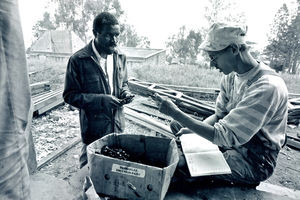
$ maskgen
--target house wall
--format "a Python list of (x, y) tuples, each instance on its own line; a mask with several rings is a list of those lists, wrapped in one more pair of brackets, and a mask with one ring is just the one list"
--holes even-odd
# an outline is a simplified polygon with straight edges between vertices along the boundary
[(166, 52), (164, 51), (160, 53), (152, 56), (146, 59), (145, 62), (146, 65), (155, 65), (157, 66), (164, 65), (166, 61)]
[(164, 51), (160, 53), (152, 56), (148, 58), (144, 59), (140, 58), (132, 58), (128, 57), (127, 60), (127, 67), (130, 68), (136, 68), (142, 66), (148, 65), (153, 66), (157, 66), (164, 65), (166, 61), (166, 52)]
[(72, 55), (57, 55), (42, 53), (29, 53), (31, 54), (27, 54), (27, 59), (30, 61), (35, 62), (33, 61), (44, 62), (62, 62), (67, 63), (69, 59), (69, 57)]

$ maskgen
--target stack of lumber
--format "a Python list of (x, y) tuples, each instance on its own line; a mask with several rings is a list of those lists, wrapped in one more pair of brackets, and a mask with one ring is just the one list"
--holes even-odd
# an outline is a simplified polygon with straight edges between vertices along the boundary
[(293, 99), (289, 99), (288, 110), (288, 124), (293, 124), (298, 125), (300, 120), (300, 98), (291, 98)]
[(130, 90), (138, 94), (145, 96), (151, 96), (155, 93), (160, 94), (158, 95), (166, 96), (173, 100), (174, 103), (183, 111), (189, 114), (194, 114), (192, 115), (198, 116), (207, 117), (213, 114), (214, 114), (214, 106), (204, 101), (199, 100), (184, 94), (183, 93), (166, 87), (151, 83), (142, 81), (135, 79), (130, 79), (129, 82), (129, 86)]
[[(161, 84), (152, 83), (138, 80), (138, 79), (131, 78), (129, 81), (129, 86), (132, 91), (138, 94), (145, 96), (150, 96), (156, 93), (161, 94), (159, 95), (167, 96), (172, 99), (177, 106), (183, 111), (194, 116), (207, 117), (214, 113), (214, 106), (206, 101), (198, 99), (207, 99), (213, 100), (218, 96), (219, 90), (215, 88), (202, 88), (194, 87), (180, 86)], [(300, 121), (300, 99), (299, 94), (295, 94), (289, 93), (288, 117), (288, 124), (293, 124), (298, 125)]]
[(39, 82), (31, 84), (30, 83), (31, 94), (34, 95), (46, 92), (50, 90), (51, 88), (49, 82), (50, 81), (42, 81), (44, 82)]
[(194, 98), (203, 100), (214, 101), (217, 97), (220, 91), (219, 89), (215, 88), (209, 88), (197, 87), (183, 86), (164, 84), (158, 84), (156, 85), (172, 89), (183, 93)]
[(32, 100), (34, 105), (34, 108), (33, 115), (36, 116), (40, 115), (63, 103), (64, 101), (62, 96), (63, 90), (64, 89), (61, 89), (53, 91), (49, 91), (46, 93), (41, 93), (37, 95), (32, 96)]

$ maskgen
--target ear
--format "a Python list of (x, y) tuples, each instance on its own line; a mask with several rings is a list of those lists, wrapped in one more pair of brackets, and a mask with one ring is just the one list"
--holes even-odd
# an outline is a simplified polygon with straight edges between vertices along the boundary
[(239, 50), (239, 46), (237, 44), (233, 43), (232, 45), (231, 43), (231, 50), (233, 54), (234, 55), (238, 55), (240, 51)]
[(97, 35), (97, 31), (94, 29), (92, 30), (93, 32), (94, 37), (98, 36)]

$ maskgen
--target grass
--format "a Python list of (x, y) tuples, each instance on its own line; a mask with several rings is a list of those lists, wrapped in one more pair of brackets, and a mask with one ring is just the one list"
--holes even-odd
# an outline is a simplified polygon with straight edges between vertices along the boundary
[(34, 83), (44, 81), (49, 81), (52, 90), (53, 89), (62, 88), (64, 83), (65, 73), (67, 64), (63, 62), (46, 61), (32, 61), (28, 60), (27, 63), (29, 73), (30, 72), (35, 72), (35, 73), (29, 76), (30, 82), (30, 83)]
[(166, 65), (158, 67), (154, 66), (144, 66), (134, 69), (129, 70), (129, 75), (141, 80), (158, 83), (175, 85), (188, 86), (198, 87), (213, 88), (219, 88), (221, 77), (222, 75), (217, 70), (208, 68), (204, 68), (194, 65), (184, 65), (186, 66), (178, 65)]
[(284, 80), (287, 86), (289, 93), (293, 93), (300, 94), (300, 75), (298, 74), (291, 74), (283, 73), (285, 74), (281, 74), (281, 76)]
[[(167, 65), (163, 66), (141, 66), (134, 69), (129, 69), (128, 72), (129, 75), (141, 80), (151, 82), (166, 84), (185, 86), (199, 87), (212, 88), (219, 88), (222, 75), (218, 70), (194, 65)], [(300, 94), (300, 75), (293, 75), (285, 73), (280, 75), (284, 80), (287, 86), (289, 93), (293, 93)]]

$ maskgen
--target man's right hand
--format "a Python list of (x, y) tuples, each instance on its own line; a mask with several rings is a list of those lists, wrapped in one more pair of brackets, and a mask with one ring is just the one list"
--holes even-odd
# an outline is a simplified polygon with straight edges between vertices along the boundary
[(188, 134), (193, 132), (189, 129), (184, 127), (185, 128), (181, 128), (180, 131), (175, 134), (176, 137), (179, 137), (183, 134)]
[(102, 100), (102, 106), (105, 107), (111, 108), (114, 109), (121, 107), (122, 105), (119, 99), (112, 95), (103, 95)]

